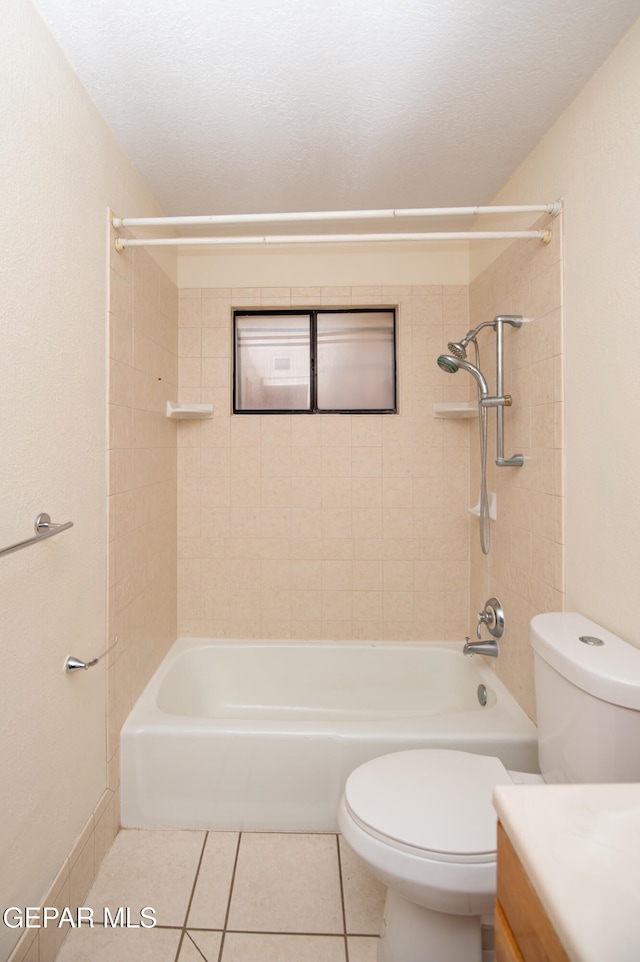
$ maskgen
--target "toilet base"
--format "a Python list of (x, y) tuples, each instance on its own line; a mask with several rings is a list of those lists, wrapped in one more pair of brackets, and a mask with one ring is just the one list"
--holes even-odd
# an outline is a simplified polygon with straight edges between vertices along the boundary
[(434, 911), (409, 901), (391, 888), (387, 890), (382, 929), (378, 950), (378, 962), (482, 962), (481, 916), (459, 916)]

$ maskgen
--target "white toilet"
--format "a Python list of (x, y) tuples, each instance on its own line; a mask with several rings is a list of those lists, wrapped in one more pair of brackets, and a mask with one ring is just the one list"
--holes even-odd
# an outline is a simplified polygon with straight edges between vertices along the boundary
[(549, 612), (532, 618), (530, 639), (534, 654), (540, 776), (507, 771), (498, 758), (448, 750), (417, 750), (389, 754), (365, 763), (349, 775), (337, 817), (345, 840), (388, 888), (378, 954), (379, 962), (482, 962), (481, 917), (493, 912), (496, 884), (496, 815), (491, 802), (495, 784), (527, 782), (640, 782), (640, 650), (578, 614)]

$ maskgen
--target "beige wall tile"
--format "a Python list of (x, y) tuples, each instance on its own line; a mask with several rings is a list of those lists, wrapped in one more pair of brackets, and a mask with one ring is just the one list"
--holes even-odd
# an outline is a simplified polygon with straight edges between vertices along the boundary
[[(425, 636), (414, 620), (413, 558), (418, 550), (416, 531), (419, 527), (435, 560), (459, 544), (448, 526), (435, 518), (461, 513), (461, 531), (468, 530), (465, 484), (458, 479), (444, 485), (444, 437), (453, 452), (450, 471), (468, 472), (469, 431), (458, 423), (447, 436), (443, 424), (432, 419), (429, 406), (443, 395), (435, 365), (430, 378), (425, 375), (426, 358), (442, 349), (446, 325), (467, 327), (467, 294), (464, 288), (375, 289), (251, 289), (180, 292), (181, 389), (215, 391), (215, 418), (200, 424), (179, 425), (180, 553), (186, 558), (228, 559), (215, 569), (201, 569), (199, 587), (194, 586), (196, 566), (181, 568), (179, 631), (194, 623), (218, 632), (253, 636), (257, 629), (273, 638), (277, 629), (287, 634), (299, 627), (303, 637), (341, 638), (394, 635), (405, 629), (407, 637)], [(409, 409), (414, 360), (408, 349), (421, 352), (415, 378), (423, 404), (418, 416), (230, 416), (231, 322), (233, 308), (274, 305), (275, 303), (400, 303), (399, 328), (406, 339), (398, 354), (399, 384), (405, 386), (404, 411)], [(249, 616), (239, 619), (232, 611), (239, 575), (228, 562), (247, 566), (263, 563), (251, 593), (243, 597)], [(468, 573), (462, 564), (455, 575), (468, 589)], [(444, 583), (423, 588), (427, 593), (444, 591)], [(443, 619), (439, 619), (430, 637), (439, 638)], [(199, 339), (200, 358), (194, 353)]]
[[(165, 417), (166, 399), (178, 400), (179, 353), (181, 358), (184, 387), (201, 393), (200, 293), (195, 291), (181, 298), (183, 327), (179, 333), (178, 292), (146, 251), (135, 251), (128, 280), (134, 296), (121, 284), (111, 285), (110, 324), (109, 436), (110, 466), (108, 599), (109, 603), (108, 637), (120, 636), (120, 645), (107, 672), (107, 755), (109, 787), (92, 817), (91, 835), (70, 854), (69, 898), (80, 903), (117, 832), (119, 822), (118, 771), (120, 728), (134, 702), (177, 634), (177, 425)], [(200, 430), (196, 424), (180, 436), (185, 449), (179, 470), (186, 483), (182, 491), (181, 532), (200, 538)], [(188, 595), (194, 591), (185, 571), (181, 580)], [(197, 608), (197, 600), (192, 593), (190, 609)]]
[[(562, 345), (561, 264), (559, 248), (551, 255), (534, 242), (515, 245), (471, 284), (471, 327), (511, 305), (511, 311), (520, 311), (532, 319), (519, 330), (505, 332), (505, 381), (514, 398), (514, 407), (505, 411), (505, 430), (509, 447), (526, 455), (524, 468), (491, 469), (489, 488), (498, 494), (498, 520), (492, 527), (492, 550), (486, 558), (480, 553), (474, 531), (471, 546), (473, 580), (471, 594), (471, 610), (480, 610), (486, 598), (494, 595), (502, 601), (509, 630), (509, 645), (504, 645), (496, 670), (526, 711), (534, 717), (533, 668), (529, 648), (529, 619), (539, 611), (564, 608), (563, 490), (562, 459)], [(477, 485), (477, 435), (472, 433), (472, 475)]]

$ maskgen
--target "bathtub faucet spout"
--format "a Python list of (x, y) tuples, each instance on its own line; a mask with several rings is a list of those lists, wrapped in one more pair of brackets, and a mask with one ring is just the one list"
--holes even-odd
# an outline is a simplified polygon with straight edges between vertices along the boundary
[(499, 653), (499, 647), (497, 641), (493, 639), (471, 642), (467, 635), (463, 649), (463, 655), (469, 655), (478, 654), (493, 657), (497, 657)]

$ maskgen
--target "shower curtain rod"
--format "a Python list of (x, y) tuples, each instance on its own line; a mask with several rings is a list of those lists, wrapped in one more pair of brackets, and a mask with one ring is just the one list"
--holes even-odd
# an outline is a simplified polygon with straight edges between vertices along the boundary
[(356, 234), (310, 235), (280, 235), (236, 237), (173, 237), (140, 239), (136, 238), (117, 238), (115, 242), (116, 251), (120, 252), (130, 247), (177, 246), (306, 244), (327, 243), (411, 242), (463, 240), (485, 240), (535, 238), (546, 244), (551, 243), (552, 231), (547, 230), (513, 231), (448, 232), (414, 233)]
[(548, 213), (556, 216), (561, 211), (561, 201), (550, 204), (510, 206), (479, 206), (402, 209), (356, 210), (301, 212), (207, 215), (164, 217), (114, 217), (112, 221), (114, 228), (158, 226), (191, 226), (263, 223), (373, 219), (415, 218), (424, 217), (468, 216), (519, 213)]

